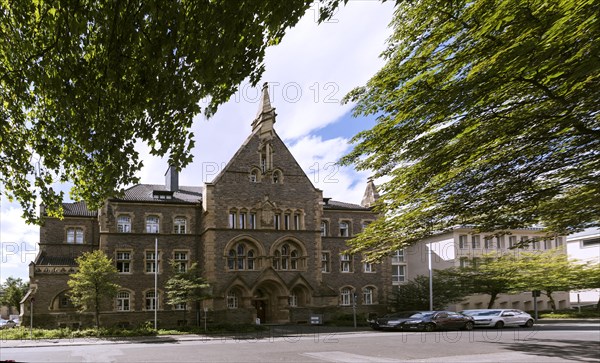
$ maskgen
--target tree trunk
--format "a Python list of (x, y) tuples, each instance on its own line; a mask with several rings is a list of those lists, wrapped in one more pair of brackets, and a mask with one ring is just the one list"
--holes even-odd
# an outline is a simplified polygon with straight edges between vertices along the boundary
[(552, 313), (553, 311), (554, 313), (557, 309), (556, 308), (556, 304), (554, 299), (552, 295), (552, 291), (546, 291), (545, 293), (549, 299), (551, 306)]
[(490, 299), (487, 307), (488, 309), (492, 309), (496, 299), (498, 295), (498, 293), (493, 293), (491, 294), (490, 295)]

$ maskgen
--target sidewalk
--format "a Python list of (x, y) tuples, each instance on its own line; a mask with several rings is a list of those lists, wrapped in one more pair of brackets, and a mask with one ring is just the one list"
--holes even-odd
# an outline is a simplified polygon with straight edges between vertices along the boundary
[(142, 336), (136, 337), (99, 337), (50, 339), (37, 339), (31, 340), (27, 338), (19, 340), (0, 340), (0, 348), (20, 348), (60, 346), (77, 346), (107, 344), (126, 344), (143, 343), (150, 344), (171, 343), (181, 341), (208, 341), (270, 339), (294, 336), (307, 336), (337, 334), (351, 334), (360, 333), (372, 330), (367, 327), (341, 327), (319, 326), (297, 325), (273, 325), (269, 326), (269, 330), (252, 332), (236, 333), (235, 332), (210, 335), (195, 334), (173, 335)]

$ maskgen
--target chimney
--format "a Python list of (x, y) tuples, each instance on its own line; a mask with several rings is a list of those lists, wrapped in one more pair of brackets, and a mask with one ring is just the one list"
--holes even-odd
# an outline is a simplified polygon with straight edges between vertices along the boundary
[(178, 173), (177, 169), (175, 166), (171, 165), (165, 174), (165, 185), (167, 190), (174, 192), (179, 190), (179, 186)]

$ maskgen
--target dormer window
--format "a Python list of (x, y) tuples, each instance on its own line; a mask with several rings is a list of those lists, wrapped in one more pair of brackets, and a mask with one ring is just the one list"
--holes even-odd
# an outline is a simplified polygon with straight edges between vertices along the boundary
[(169, 200), (173, 199), (173, 191), (166, 191), (158, 190), (154, 190), (153, 193), (153, 197), (154, 199), (165, 200)]

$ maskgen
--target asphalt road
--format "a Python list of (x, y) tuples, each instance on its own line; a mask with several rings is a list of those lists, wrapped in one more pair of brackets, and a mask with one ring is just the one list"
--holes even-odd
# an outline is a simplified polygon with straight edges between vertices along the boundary
[(481, 329), (469, 332), (463, 331), (452, 331), (425, 333), (418, 332), (332, 331), (317, 327), (278, 327), (276, 331), (248, 335), (215, 337), (210, 338), (199, 336), (166, 336), (124, 340), (88, 339), (21, 341), (1, 341), (0, 360), (12, 360), (18, 362), (262, 362), (417, 362), (562, 362), (567, 361), (590, 362), (600, 362), (600, 322), (538, 325), (531, 329), (518, 328), (501, 330)]

